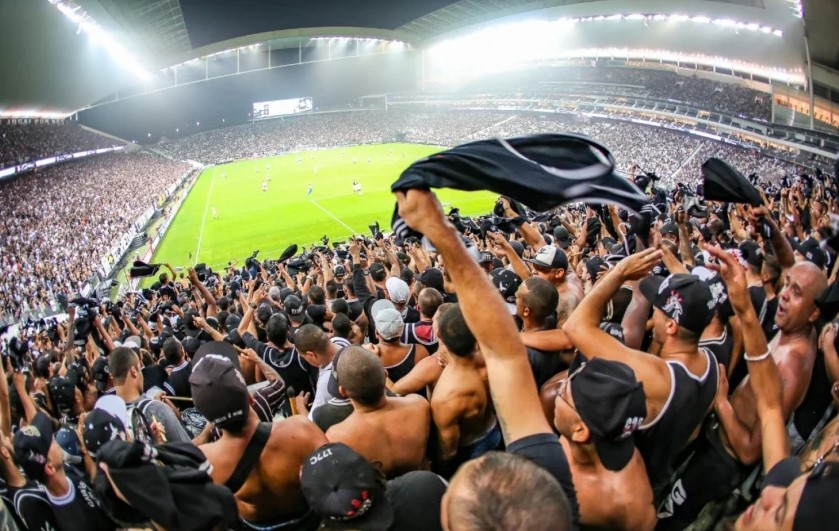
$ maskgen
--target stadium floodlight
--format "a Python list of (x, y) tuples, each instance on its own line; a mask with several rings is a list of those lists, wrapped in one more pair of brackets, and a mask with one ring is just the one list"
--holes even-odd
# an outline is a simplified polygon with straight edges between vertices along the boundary
[(646, 16), (642, 14), (629, 14), (631, 15), (627, 15), (623, 18), (626, 20), (642, 20), (646, 19)]
[(607, 20), (620, 20), (622, 19), (622, 15), (620, 14), (614, 14), (616, 15), (611, 15), (606, 17)]
[(777, 29), (772, 32), (774, 36), (781, 37), (783, 36), (783, 31), (779, 29)]
[(727, 27), (735, 27), (737, 26), (737, 22), (731, 19), (716, 19), (712, 22), (716, 25)]
[(668, 19), (671, 21), (678, 22), (690, 20), (688, 19), (691, 18), (686, 15), (674, 14), (673, 15), (669, 15)]
[(752, 31), (756, 31), (759, 29), (759, 25), (755, 23), (750, 23), (746, 25), (746, 29)]
[(105, 48), (117, 63), (144, 81), (150, 79), (150, 75), (134, 57), (110, 35), (76, 2), (67, 0), (47, 0), (53, 5), (75, 25), (78, 25), (77, 34), (81, 32), (86, 33), (92, 42)]
[(179, 128), (176, 128), (176, 133), (179, 133)]
[(196, 126), (200, 126), (200, 122), (197, 121), (196, 124)]
[(768, 26), (764, 26), (760, 28), (760, 31), (766, 34), (768, 34), (772, 32), (774, 30), (770, 27)]
[(693, 22), (706, 24), (711, 22), (710, 18), (706, 16), (696, 16), (691, 19)]
[(656, 14), (652, 16), (653, 20), (658, 21), (663, 21), (667, 20), (667, 15), (661, 14)]

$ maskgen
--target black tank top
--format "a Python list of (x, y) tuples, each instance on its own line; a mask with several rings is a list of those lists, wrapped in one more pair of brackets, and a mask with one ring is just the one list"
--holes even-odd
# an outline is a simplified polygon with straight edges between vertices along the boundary
[(707, 356), (708, 368), (702, 377), (696, 377), (680, 362), (666, 361), (671, 373), (671, 394), (657, 418), (650, 423), (638, 429), (635, 433), (636, 446), (644, 459), (651, 485), (656, 496), (665, 488), (673, 472), (675, 463), (680, 452), (687, 444), (690, 437), (706, 416), (714, 400), (718, 383), (718, 367), (716, 359), (709, 352), (700, 350), (700, 355)]
[(730, 366), (732, 353), (734, 344), (733, 335), (729, 329), (729, 325), (726, 323), (722, 335), (716, 338), (700, 340), (698, 344), (699, 348), (707, 351), (714, 355), (718, 363), (721, 363), (728, 367)]
[(409, 373), (413, 369), (415, 362), (414, 363), (415, 353), (415, 345), (411, 344), (409, 350), (403, 359), (394, 365), (385, 367), (387, 371), (388, 377), (394, 383)]

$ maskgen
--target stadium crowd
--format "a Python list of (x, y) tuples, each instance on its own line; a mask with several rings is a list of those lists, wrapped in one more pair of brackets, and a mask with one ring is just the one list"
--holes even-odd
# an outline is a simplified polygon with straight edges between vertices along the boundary
[(78, 292), (91, 276), (116, 239), (126, 232), (141, 213), (159, 201), (161, 195), (189, 169), (189, 165), (142, 152), (96, 156), (43, 169), (35, 173), (0, 183), (0, 313), (0, 321), (14, 320), (27, 313), (42, 315), (55, 308), (57, 295)]
[[(109, 155), (53, 167), (0, 185), (0, 299), (9, 313), (42, 305), (60, 294), (67, 298), (68, 320), (24, 323), (3, 346), (0, 381), (0, 521), (5, 529), (261, 529), (454, 530), (673, 529), (818, 529), (839, 515), (833, 499), (839, 485), (838, 236), (832, 215), (839, 215), (837, 180), (760, 154), (667, 130), (629, 124), (501, 112), (389, 113), (306, 116), (206, 133), (160, 146), (182, 158), (241, 157), (274, 150), (381, 141), (399, 133), (416, 142), (450, 144), (486, 137), (506, 137), (560, 129), (585, 132), (612, 149), (622, 169), (647, 193), (648, 204), (636, 215), (615, 206), (568, 204), (538, 216), (503, 196), (486, 216), (465, 219), (455, 209), (445, 214), (431, 191), (397, 192), (398, 215), (428, 241), (381, 234), (268, 258), (257, 255), (216, 272), (202, 265), (178, 273), (169, 264), (134, 264), (132, 276), (156, 278), (154, 284), (110, 302), (76, 293), (109, 243), (189, 167), (144, 152)], [(728, 197), (711, 202), (700, 165), (711, 157), (723, 158), (752, 179), (731, 175), (712, 181)]]
[(119, 144), (119, 142), (85, 129), (71, 122), (64, 124), (0, 124), (0, 169), (10, 166), (63, 154), (72, 153), (108, 147)]

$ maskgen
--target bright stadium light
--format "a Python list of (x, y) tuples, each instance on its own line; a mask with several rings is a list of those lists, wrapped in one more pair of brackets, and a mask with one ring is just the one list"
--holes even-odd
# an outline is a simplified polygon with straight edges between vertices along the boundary
[(135, 58), (112, 37), (76, 2), (68, 0), (47, 0), (69, 19), (78, 26), (77, 33), (81, 31), (87, 34), (92, 42), (105, 48), (116, 62), (143, 80), (150, 80), (150, 75)]

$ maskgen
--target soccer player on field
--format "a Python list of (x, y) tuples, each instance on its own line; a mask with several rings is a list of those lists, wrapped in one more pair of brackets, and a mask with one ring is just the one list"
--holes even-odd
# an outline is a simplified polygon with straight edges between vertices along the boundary
[(355, 194), (360, 196), (364, 194), (362, 194), (362, 189), (361, 185), (357, 181), (353, 180), (353, 190)]
[(211, 211), (212, 217), (213, 219), (217, 219), (217, 211), (215, 207), (211, 207)]
[(313, 186), (310, 184), (309, 183), (307, 190), (307, 195), (311, 195), (313, 192)]
[(262, 191), (265, 192), (267, 191), (267, 183), (268, 182), (264, 181), (262, 183)]

